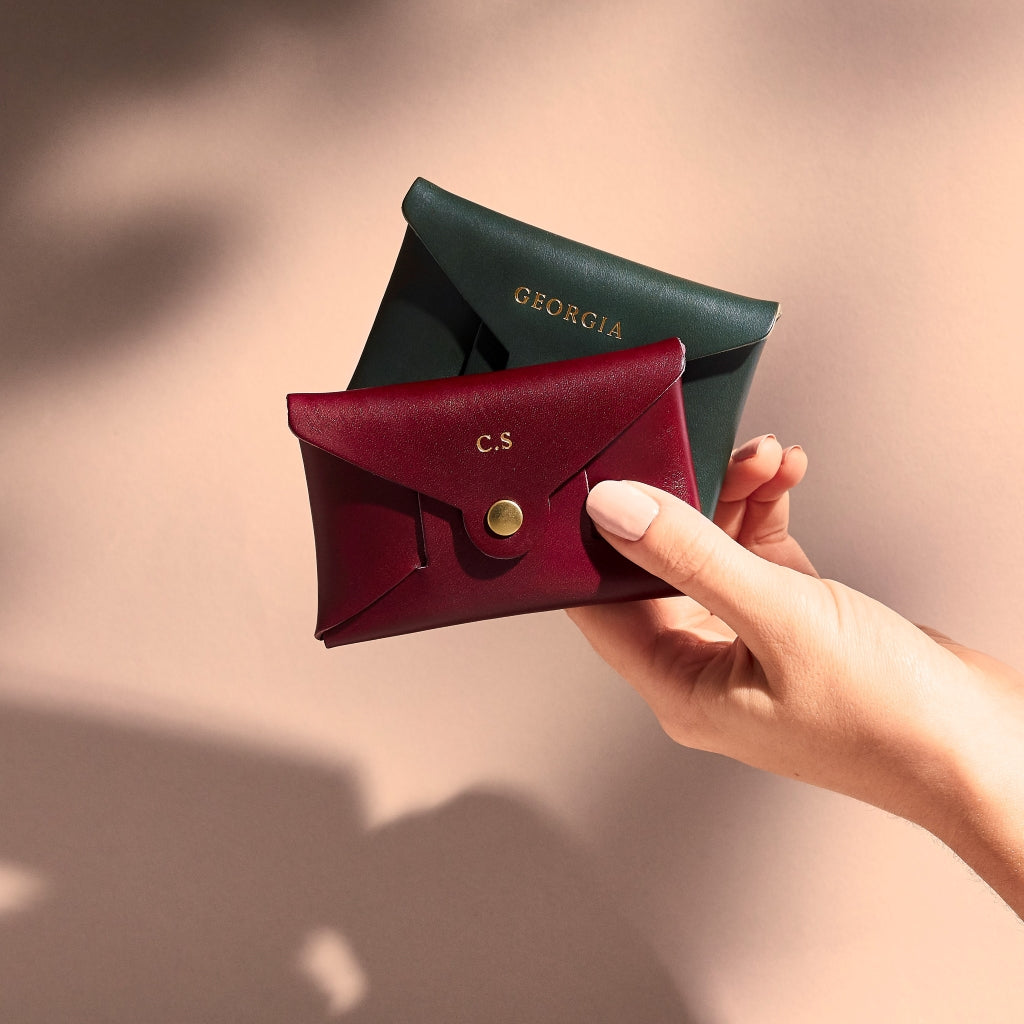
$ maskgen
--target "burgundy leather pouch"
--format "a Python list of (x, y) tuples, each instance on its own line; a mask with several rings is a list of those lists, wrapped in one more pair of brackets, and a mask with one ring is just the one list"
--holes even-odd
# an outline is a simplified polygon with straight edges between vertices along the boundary
[(316, 636), (330, 647), (474, 620), (594, 603), (666, 596), (677, 592), (618, 554), (595, 530), (584, 508), (589, 489), (604, 479), (635, 479), (660, 487), (697, 506), (698, 501), (680, 383), (686, 355), (677, 338), (639, 348), (496, 372), (324, 394), (288, 395), (289, 424), (300, 442), (309, 491), (316, 547), (319, 602)]

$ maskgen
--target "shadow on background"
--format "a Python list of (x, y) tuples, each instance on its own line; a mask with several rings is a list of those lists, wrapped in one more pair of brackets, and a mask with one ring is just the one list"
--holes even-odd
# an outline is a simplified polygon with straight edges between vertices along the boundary
[(337, 22), (372, 6), (365, 0), (194, 0), (144, 7), (122, 0), (78, 4), (70, 0), (17, 1), (0, 6), (0, 234), (5, 239), (0, 261), (0, 321), (3, 325), (0, 373), (36, 373), (61, 361), (133, 342), (145, 325), (201, 282), (222, 255), (227, 235), (235, 228), (226, 211), (200, 208), (194, 196), (173, 197), (162, 208), (113, 210), (80, 226), (24, 209), (18, 191), (35, 171), (34, 160), (97, 102), (108, 98), (118, 102), (184, 86), (217, 66), (239, 30), (268, 22), (300, 27), (312, 22)]
[(0, 1019), (29, 1024), (66, 1020), (115, 1024), (245, 1021), (250, 1024), (330, 1020), (327, 998), (300, 969), (301, 950), (325, 928), (345, 938), (365, 978), (365, 993), (356, 1006), (335, 1007), (334, 1019), (368, 1022), (420, 1021), (685, 1022), (690, 1018), (661, 965), (594, 880), (583, 856), (537, 811), (511, 795), (472, 791), (436, 809), (367, 831), (353, 773), (207, 741), (7, 704), (0, 708), (0, 860), (40, 875), (44, 890), (34, 904), (0, 915)]
[(84, 6), (71, 0), (15, 0), (0, 6), (0, 80), (5, 101), (0, 108), (0, 197), (6, 199), (35, 152), (96, 98), (142, 95), (184, 84), (217, 66), (239, 30), (264, 21), (299, 27), (322, 21), (342, 23), (345, 17), (375, 8), (368, 0), (182, 0), (172, 5), (149, 5), (143, 8), (126, 0), (97, 0)]
[[(853, 88), (871, 105), (872, 116), (898, 116), (898, 106), (906, 91), (924, 84), (923, 100), (936, 85), (948, 80), (958, 67), (985, 68), (1004, 61), (1013, 68), (1019, 61), (1022, 15), (1020, 5), (1007, 0), (981, 5), (960, 0), (936, 0), (927, 4), (893, 4), (885, 0), (862, 0), (857, 4), (811, 0), (789, 0), (778, 5), (747, 4), (750, 20), (748, 36), (758, 44), (759, 55), (779, 73), (775, 85), (788, 104), (828, 105), (838, 95)], [(888, 105), (875, 106), (878, 97), (888, 98)]]
[(67, 361), (74, 363), (102, 348), (107, 350), (137, 341), (143, 328), (200, 283), (220, 258), (227, 226), (208, 212), (171, 209), (134, 211), (131, 216), (81, 230), (21, 223), (4, 231), (5, 248), (0, 257), (0, 316), (4, 325), (4, 343), (0, 350), (0, 373), (12, 375), (56, 369)]

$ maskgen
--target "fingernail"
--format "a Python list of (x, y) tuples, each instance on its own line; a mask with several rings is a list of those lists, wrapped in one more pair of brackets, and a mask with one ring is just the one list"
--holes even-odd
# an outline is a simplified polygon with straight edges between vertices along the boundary
[(659, 512), (659, 505), (648, 495), (624, 481), (607, 480), (599, 483), (590, 491), (586, 503), (587, 512), (598, 526), (619, 537), (633, 541), (641, 539)]
[(802, 446), (798, 445), (793, 445), (783, 450), (782, 460), (785, 461), (787, 457), (794, 453), (803, 451)]
[(752, 439), (733, 451), (731, 457), (733, 461), (744, 461), (753, 457), (757, 454), (761, 445), (768, 439), (776, 439), (775, 434), (766, 434), (759, 437)]

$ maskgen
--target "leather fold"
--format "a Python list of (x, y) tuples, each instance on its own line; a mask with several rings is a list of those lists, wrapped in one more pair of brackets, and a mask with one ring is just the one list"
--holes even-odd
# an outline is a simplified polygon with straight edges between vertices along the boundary
[(321, 640), (323, 635), (384, 597), (427, 561), (422, 546), (422, 530), (419, 497), (415, 492), (368, 472), (300, 439), (300, 447), (309, 491), (317, 562), (318, 612), (314, 636)]

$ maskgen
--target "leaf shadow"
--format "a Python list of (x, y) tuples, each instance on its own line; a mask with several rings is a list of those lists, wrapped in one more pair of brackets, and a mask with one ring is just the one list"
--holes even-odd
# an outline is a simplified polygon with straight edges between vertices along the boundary
[(478, 790), (372, 830), (367, 824), (356, 771), (249, 749), (245, 746), (51, 710), (0, 704), (0, 861), (26, 869), (42, 880), (42, 894), (34, 904), (0, 916), (0, 1016), (27, 1024), (67, 1020), (121, 1024), (243, 1020), (251, 1023), (329, 1020), (325, 999), (299, 970), (300, 951), (311, 934), (328, 927), (346, 938), (368, 982), (365, 999), (332, 1018), (364, 1022), (467, 1020), (564, 1022), (683, 1021), (691, 1019), (661, 964), (589, 870), (587, 858), (546, 815), (515, 794)]

